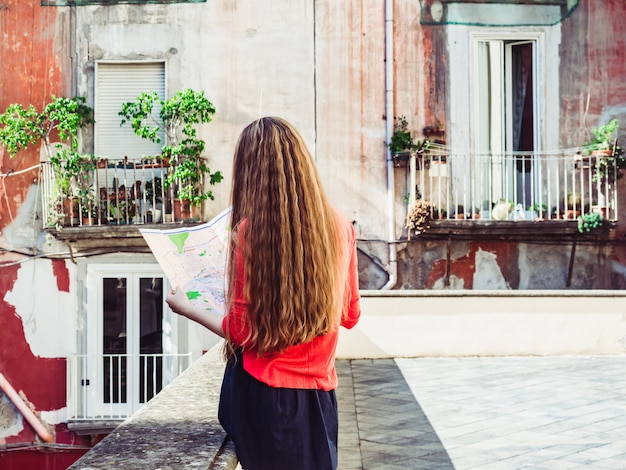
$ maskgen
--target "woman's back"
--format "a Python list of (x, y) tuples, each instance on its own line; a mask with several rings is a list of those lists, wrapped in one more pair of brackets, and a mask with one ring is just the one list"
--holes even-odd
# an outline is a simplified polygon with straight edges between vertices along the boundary
[(334, 360), (340, 325), (349, 328), (355, 325), (360, 315), (356, 251), (356, 242), (353, 228), (343, 216), (337, 213), (336, 217), (337, 261), (338, 281), (333, 287), (336, 297), (343, 300), (337, 305), (338, 311), (332, 316), (335, 320), (328, 331), (302, 343), (289, 346), (279, 351), (259, 355), (254, 348), (247, 348), (247, 341), (250, 335), (247, 319), (249, 304), (244, 294), (247, 281), (243, 267), (243, 250), (237, 250), (235, 254), (236, 262), (239, 267), (236, 271), (237, 279), (233, 286), (233, 298), (229, 314), (225, 319), (224, 329), (229, 332), (229, 338), (238, 345), (244, 345), (244, 369), (257, 379), (273, 387), (282, 387), (331, 390), (336, 389), (337, 381)]

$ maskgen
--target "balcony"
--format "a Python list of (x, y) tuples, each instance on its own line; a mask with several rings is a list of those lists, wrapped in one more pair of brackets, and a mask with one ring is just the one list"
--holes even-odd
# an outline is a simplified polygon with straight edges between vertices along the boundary
[(78, 433), (108, 432), (134, 413), (191, 365), (193, 355), (189, 354), (136, 354), (73, 355), (67, 358), (67, 399), (69, 428)]
[(49, 162), (42, 162), (43, 184), (43, 218), (47, 226), (59, 229), (66, 227), (138, 225), (149, 224), (165, 224), (200, 221), (199, 207), (189, 205), (188, 201), (181, 201), (175, 197), (176, 185), (167, 185), (166, 181), (171, 169), (168, 161), (157, 159), (132, 159), (126, 158), (118, 160), (101, 158), (99, 159), (86, 159), (73, 175), (64, 175), (65, 181), (60, 177)]
[[(429, 203), (431, 219), (435, 221), (455, 221), (455, 226), (483, 224), (511, 227), (511, 222), (539, 222), (543, 221), (560, 222), (563, 230), (586, 214), (599, 212), (607, 222), (617, 222), (618, 206), (616, 179), (618, 169), (614, 157), (603, 155), (582, 155), (578, 153), (540, 154), (521, 153), (496, 155), (458, 154), (449, 153), (447, 147), (431, 145), (426, 152), (407, 155), (404, 160), (395, 161), (395, 166), (405, 166), (408, 209), (412, 208), (415, 201), (420, 199)], [(552, 225), (553, 229), (559, 231), (558, 225)]]
[(122, 468), (145, 469), (168, 468), (236, 469), (237, 458), (233, 444), (219, 423), (217, 417), (220, 388), (224, 371), (224, 363), (219, 344), (200, 357), (172, 383), (161, 391), (140, 410), (127, 419), (97, 445), (72, 465), (70, 469), (103, 469)]

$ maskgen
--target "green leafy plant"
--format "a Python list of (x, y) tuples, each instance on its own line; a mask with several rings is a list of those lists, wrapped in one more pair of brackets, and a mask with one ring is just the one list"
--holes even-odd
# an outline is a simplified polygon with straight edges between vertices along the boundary
[(433, 219), (443, 219), (447, 218), (447, 212), (445, 209), (441, 209), (436, 206), (432, 206), (431, 211)]
[(32, 104), (26, 108), (19, 104), (10, 104), (0, 118), (0, 141), (11, 158), (15, 157), (17, 153), (36, 143), (44, 137), (44, 131), (40, 114)]
[(394, 132), (391, 137), (388, 146), (392, 153), (415, 150), (425, 150), (428, 145), (428, 140), (422, 141), (414, 140), (408, 128), (408, 123), (405, 116), (400, 116), (395, 118), (394, 119)]
[(600, 153), (595, 162), (593, 177), (593, 182), (607, 178), (611, 183), (617, 178), (621, 178), (621, 170), (626, 168), (626, 158), (624, 158), (624, 151), (621, 147), (617, 145), (617, 132), (619, 128), (619, 123), (618, 119), (614, 118), (607, 123), (591, 130), (593, 137), (582, 146), (586, 152), (596, 152)]
[(94, 216), (96, 212), (95, 209), (96, 205), (95, 196), (92, 183), (86, 183), (81, 186), (78, 192), (78, 195), (80, 203), (81, 215), (84, 217)]
[[(419, 189), (419, 185), (415, 185), (415, 200), (418, 200), (422, 198), (422, 195)], [(406, 194), (404, 198), (404, 202), (408, 204), (411, 200), (411, 194), (410, 192)]]
[(615, 118), (607, 123), (591, 130), (594, 137), (583, 145), (591, 151), (596, 150), (612, 150), (615, 143), (616, 133), (619, 127), (619, 121)]
[(160, 177), (156, 176), (151, 180), (147, 181), (145, 185), (145, 196), (147, 201), (151, 202), (158, 203), (162, 201), (162, 181)]
[[(52, 197), (47, 206), (56, 209), (50, 211), (50, 217), (59, 220), (57, 207), (62, 200), (79, 192), (84, 186), (89, 184), (88, 178), (91, 170), (95, 167), (95, 158), (91, 155), (84, 155), (79, 152), (79, 131), (94, 122), (91, 109), (83, 97), (65, 98), (52, 95), (49, 103), (39, 113), (32, 104), (27, 107), (18, 104), (10, 104), (0, 118), (0, 142), (6, 149), (11, 158), (21, 151), (42, 142), (48, 159), (54, 172), (54, 188)], [(52, 138), (59, 140), (53, 143)]]
[(604, 218), (601, 213), (594, 212), (590, 212), (578, 217), (578, 231), (581, 233), (585, 233), (601, 227), (603, 223)]
[[(6, 148), (12, 159), (18, 152), (38, 143), (39, 141), (43, 141), (51, 161), (65, 160), (69, 156), (77, 153), (79, 145), (78, 136), (80, 129), (94, 122), (92, 116), (92, 109), (86, 105), (84, 97), (65, 98), (52, 95), (51, 100), (39, 114), (32, 104), (25, 108), (19, 104), (11, 104), (0, 117), (0, 141)], [(50, 139), (55, 131), (60, 141), (52, 146)]]
[(572, 210), (576, 209), (577, 210), (581, 210), (581, 195), (578, 193), (568, 192), (567, 195), (567, 209)]
[(191, 204), (198, 205), (206, 199), (214, 199), (213, 191), (202, 188), (207, 175), (209, 187), (219, 183), (223, 178), (220, 171), (211, 172), (206, 160), (201, 155), (205, 148), (205, 142), (197, 136), (197, 125), (210, 122), (215, 112), (214, 106), (204, 95), (203, 91), (197, 92), (190, 89), (177, 92), (170, 100), (162, 100), (156, 92), (142, 93), (135, 101), (122, 103), (122, 109), (118, 114), (122, 117), (121, 126), (129, 122), (136, 135), (156, 143), (161, 143), (163, 138), (162, 158), (171, 158), (172, 168), (164, 180), (164, 186), (174, 186), (178, 198), (189, 200)]
[(536, 202), (529, 207), (528, 210), (533, 211), (537, 213), (539, 217), (543, 217), (548, 212), (546, 203), (538, 203)]

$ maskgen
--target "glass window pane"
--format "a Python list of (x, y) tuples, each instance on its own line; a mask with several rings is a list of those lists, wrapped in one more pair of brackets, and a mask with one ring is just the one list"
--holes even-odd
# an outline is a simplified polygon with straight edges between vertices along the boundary
[(144, 404), (162, 389), (162, 373), (163, 333), (162, 329), (163, 319), (163, 278), (140, 278), (139, 282), (140, 296), (140, 393), (139, 402)]
[(103, 369), (104, 373), (103, 390), (105, 403), (126, 403), (127, 337), (126, 313), (127, 283), (126, 278), (103, 278), (103, 351)]

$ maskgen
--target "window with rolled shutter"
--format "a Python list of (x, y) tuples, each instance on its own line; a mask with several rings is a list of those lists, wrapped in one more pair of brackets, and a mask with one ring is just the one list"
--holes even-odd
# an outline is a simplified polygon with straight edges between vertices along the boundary
[(112, 159), (120, 159), (124, 157), (137, 158), (160, 155), (163, 143), (154, 143), (136, 135), (129, 123), (120, 126), (122, 118), (118, 114), (121, 110), (122, 103), (135, 100), (143, 92), (149, 92), (156, 91), (161, 98), (165, 99), (165, 67), (164, 62), (135, 63), (113, 63), (104, 62), (96, 64), (94, 112), (95, 121), (94, 130), (94, 149), (97, 156)]

